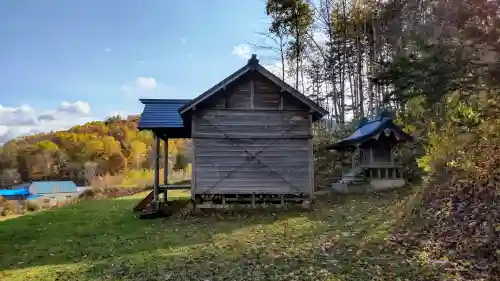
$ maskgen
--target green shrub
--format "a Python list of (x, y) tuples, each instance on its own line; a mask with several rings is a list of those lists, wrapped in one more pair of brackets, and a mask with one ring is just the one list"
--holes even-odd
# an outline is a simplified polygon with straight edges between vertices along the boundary
[(176, 154), (175, 162), (173, 168), (173, 170), (182, 170), (186, 168), (188, 164), (188, 160), (184, 154), (180, 152)]

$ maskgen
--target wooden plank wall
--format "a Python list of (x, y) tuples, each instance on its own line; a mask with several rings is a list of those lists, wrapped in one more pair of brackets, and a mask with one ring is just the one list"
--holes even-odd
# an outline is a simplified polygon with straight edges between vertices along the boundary
[[(228, 89), (225, 95), (219, 96), (217, 100), (210, 102), (211, 107), (198, 110), (192, 117), (193, 129), (192, 133), (194, 152), (194, 175), (193, 194), (209, 193), (244, 194), (258, 193), (289, 194), (302, 193), (308, 195), (312, 195), (312, 148), (309, 140), (311, 136), (311, 118), (304, 106), (280, 91), (274, 84), (259, 77), (247, 77), (235, 86)], [(260, 152), (257, 157), (263, 164), (251, 157), (245, 150), (253, 154)]]

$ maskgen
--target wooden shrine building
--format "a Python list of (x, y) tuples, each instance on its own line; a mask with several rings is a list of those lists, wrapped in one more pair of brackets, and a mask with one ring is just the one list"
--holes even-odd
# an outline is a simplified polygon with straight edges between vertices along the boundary
[(406, 133), (399, 127), (393, 123), (393, 119), (387, 111), (383, 111), (377, 117), (372, 120), (363, 119), (358, 126), (353, 134), (337, 143), (331, 144), (326, 147), (328, 150), (347, 151), (352, 151), (352, 164), (342, 176), (338, 182), (332, 184), (332, 189), (336, 192), (346, 193), (355, 192), (361, 192), (401, 187), (405, 185), (406, 181), (403, 176), (402, 167), (395, 160), (395, 153), (394, 149), (398, 144), (412, 140), (412, 137)]
[[(139, 121), (139, 129), (152, 131), (156, 137), (156, 147), (158, 152), (160, 139), (166, 142), (170, 138), (192, 138), (192, 178), (190, 186), (192, 198), (196, 204), (223, 204), (237, 201), (256, 203), (260, 200), (307, 200), (312, 198), (314, 187), (313, 149), (312, 142), (312, 123), (327, 114), (326, 110), (290, 86), (260, 65), (256, 56), (252, 55), (247, 64), (193, 100), (163, 100), (153, 99), (141, 100), (145, 107)], [(163, 187), (158, 181), (159, 175), (159, 156), (156, 155), (155, 184), (151, 199), (154, 203), (159, 201), (159, 191), (171, 188), (166, 184), (167, 173)]]

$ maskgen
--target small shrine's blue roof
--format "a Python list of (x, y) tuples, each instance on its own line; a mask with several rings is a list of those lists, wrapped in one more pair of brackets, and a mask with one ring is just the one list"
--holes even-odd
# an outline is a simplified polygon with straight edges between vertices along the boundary
[(355, 132), (349, 136), (336, 143), (331, 144), (326, 146), (327, 149), (339, 149), (356, 146), (372, 138), (377, 136), (385, 130), (389, 129), (396, 139), (396, 140), (400, 142), (409, 141), (413, 140), (411, 136), (403, 131), (400, 127), (393, 123), (393, 119), (387, 116), (388, 114), (384, 112), (374, 119), (371, 120), (363, 119), (357, 127)]

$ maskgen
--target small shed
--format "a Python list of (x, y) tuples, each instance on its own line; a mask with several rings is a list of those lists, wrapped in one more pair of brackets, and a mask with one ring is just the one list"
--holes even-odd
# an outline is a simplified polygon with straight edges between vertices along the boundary
[(77, 188), (75, 183), (71, 181), (36, 181), (34, 182), (21, 184), (13, 186), (9, 189), (0, 189), (0, 196), (10, 201), (16, 202), (17, 213), (21, 211), (25, 201), (38, 200), (58, 201), (65, 200), (69, 198), (76, 197), (78, 194)]
[(54, 196), (68, 194), (74, 194), (79, 193), (76, 184), (72, 181), (33, 181), (29, 186), (29, 190), (31, 194), (37, 194), (41, 196)]
[(4, 189), (0, 190), (0, 196), (1, 196), (8, 200), (33, 200), (42, 197), (47, 197), (55, 199), (64, 199), (69, 196), (78, 196), (78, 190), (76, 184), (72, 181), (33, 181), (35, 182), (21, 184), (13, 186), (8, 189)]
[[(327, 114), (326, 110), (290, 86), (260, 65), (256, 56), (252, 55), (247, 64), (192, 100), (140, 100), (145, 106), (139, 122), (139, 129), (153, 130), (157, 140), (156, 150), (159, 151), (159, 140), (171, 138), (192, 138), (192, 178), (190, 187), (192, 198), (198, 204), (207, 202), (216, 203), (226, 203), (230, 201), (247, 200), (253, 203), (260, 198), (272, 198), (283, 201), (290, 198), (311, 199), (314, 189), (312, 133), (312, 123)], [(150, 200), (158, 202), (159, 182), (159, 156), (156, 159), (155, 188)]]
[(405, 185), (406, 181), (403, 176), (401, 165), (395, 161), (395, 149), (397, 145), (412, 140), (412, 137), (395, 124), (388, 111), (383, 111), (375, 118), (371, 120), (363, 119), (357, 127), (355, 132), (346, 138), (336, 143), (331, 144), (326, 147), (330, 151), (334, 150), (339, 151), (350, 151), (352, 154), (352, 162), (351, 167), (345, 169), (339, 182), (332, 184), (333, 191), (342, 192), (367, 191), (401, 187)]

